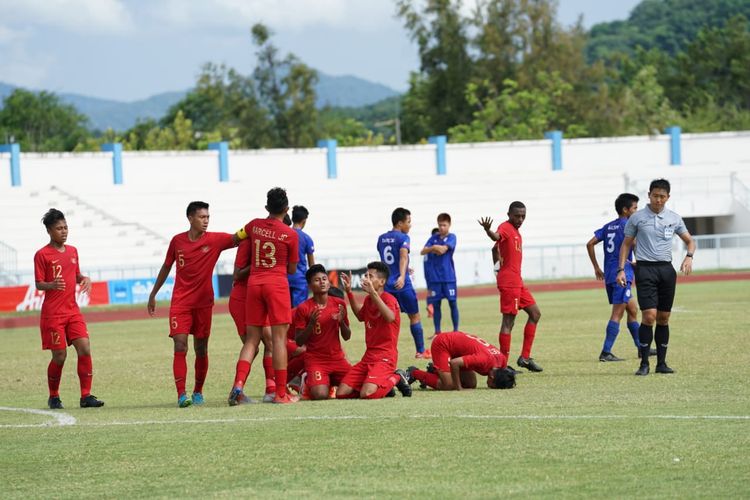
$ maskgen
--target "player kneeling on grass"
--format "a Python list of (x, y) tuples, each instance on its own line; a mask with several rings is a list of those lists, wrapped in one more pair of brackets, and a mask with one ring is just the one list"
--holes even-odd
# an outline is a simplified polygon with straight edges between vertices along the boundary
[(47, 374), (49, 393), (48, 406), (52, 409), (64, 409), (58, 393), (63, 368), (67, 355), (67, 346), (72, 345), (76, 348), (78, 359), (77, 373), (79, 377), (81, 394), (80, 407), (100, 407), (105, 404), (90, 393), (93, 376), (92, 364), (88, 331), (75, 297), (76, 284), (80, 284), (82, 293), (89, 293), (91, 286), (90, 278), (81, 275), (76, 247), (65, 245), (67, 239), (68, 227), (63, 212), (53, 208), (44, 215), (42, 220), (50, 237), (50, 242), (34, 255), (35, 284), (37, 290), (45, 291), (45, 299), (42, 305), (40, 324), (42, 343), (42, 349), (52, 351), (52, 358), (48, 366)]
[(326, 270), (321, 264), (315, 264), (307, 270), (305, 277), (313, 297), (299, 304), (295, 311), (293, 322), (296, 344), (307, 348), (305, 356), (306, 386), (307, 390), (303, 394), (314, 400), (328, 399), (330, 386), (337, 386), (351, 368), (342, 349), (339, 335), (347, 342), (351, 336), (345, 301), (329, 295), (330, 284)]
[(432, 343), (431, 348), (433, 359), (433, 365), (437, 372), (420, 370), (412, 366), (407, 371), (409, 384), (417, 380), (423, 384), (437, 390), (456, 390), (476, 388), (477, 382), (475, 373), (487, 376), (487, 387), (495, 389), (509, 389), (515, 386), (515, 373), (507, 367), (507, 357), (496, 347), (476, 336), (461, 332), (449, 332), (438, 335)]
[(398, 303), (394, 296), (384, 291), (384, 287), (389, 275), (388, 267), (382, 262), (376, 261), (368, 264), (366, 273), (361, 282), (362, 289), (368, 294), (361, 305), (356, 301), (351, 289), (351, 273), (341, 275), (341, 279), (353, 312), (359, 321), (365, 323), (365, 338), (366, 350), (360, 362), (353, 366), (342, 381), (336, 395), (337, 399), (357, 398), (378, 399), (391, 395), (393, 388), (397, 387), (404, 397), (410, 397), (412, 391), (406, 379), (406, 374), (401, 370), (397, 370), (398, 352), (397, 348), (400, 325), (400, 311)]

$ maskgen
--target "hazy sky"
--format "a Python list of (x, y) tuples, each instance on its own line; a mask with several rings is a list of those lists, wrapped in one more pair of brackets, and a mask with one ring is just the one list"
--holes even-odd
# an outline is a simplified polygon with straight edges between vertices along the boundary
[[(394, 18), (395, 6), (390, 0), (0, 0), (0, 81), (36, 89), (76, 93), (118, 100), (136, 100), (161, 92), (191, 88), (203, 62), (222, 62), (248, 73), (254, 65), (254, 52), (248, 28), (256, 22), (265, 22), (275, 33), (273, 41), (284, 53), (293, 52), (309, 65), (331, 75), (354, 75), (401, 90), (406, 89), (409, 72), (418, 67), (416, 47), (409, 39), (399, 20)], [(625, 18), (639, 0), (560, 0), (558, 18), (564, 25), (571, 25), (582, 13), (586, 27), (599, 22)], [(474, 2), (465, 0), (467, 10)]]

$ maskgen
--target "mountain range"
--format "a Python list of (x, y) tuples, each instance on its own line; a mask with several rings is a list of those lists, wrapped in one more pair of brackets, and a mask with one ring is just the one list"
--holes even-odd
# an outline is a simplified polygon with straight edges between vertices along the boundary
[[(170, 107), (181, 100), (189, 90), (183, 90), (156, 94), (145, 99), (128, 102), (91, 97), (72, 93), (58, 93), (59, 98), (65, 103), (72, 105), (80, 112), (89, 118), (89, 128), (103, 130), (111, 128), (117, 131), (124, 131), (135, 125), (138, 119), (161, 119)], [(316, 88), (318, 107), (359, 107), (369, 105), (400, 94), (399, 92), (384, 85), (353, 76), (333, 76), (318, 72), (319, 79)], [(10, 94), (17, 86), (0, 82), (0, 101)]]

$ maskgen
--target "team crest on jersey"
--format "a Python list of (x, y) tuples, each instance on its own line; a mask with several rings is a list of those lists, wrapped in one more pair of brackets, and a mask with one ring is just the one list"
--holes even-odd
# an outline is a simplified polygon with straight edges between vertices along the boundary
[(72, 264), (76, 264), (77, 263), (77, 259), (75, 258), (71, 258), (71, 262)]
[(625, 297), (630, 298), (631, 296), (631, 290), (629, 289), (628, 288), (625, 292)]
[(201, 249), (203, 253), (208, 253), (210, 250), (210, 246), (206, 245), (204, 245)]

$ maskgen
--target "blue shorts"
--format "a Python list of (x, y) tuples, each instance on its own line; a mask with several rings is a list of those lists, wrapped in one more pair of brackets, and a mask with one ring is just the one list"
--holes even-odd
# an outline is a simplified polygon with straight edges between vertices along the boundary
[(609, 302), (609, 304), (626, 304), (630, 301), (632, 297), (631, 286), (631, 282), (628, 281), (626, 287), (623, 287), (616, 283), (608, 284), (606, 286), (606, 290)]
[(413, 288), (410, 287), (405, 289), (391, 291), (390, 293), (396, 298), (399, 304), (401, 311), (411, 315), (419, 312), (418, 302), (416, 293)]
[(289, 285), (291, 300), (291, 304), (292, 308), (296, 307), (303, 302), (308, 299), (308, 286), (306, 282), (290, 282)]
[(456, 282), (443, 282), (439, 283), (428, 283), (427, 286), (428, 289), (427, 304), (440, 302), (443, 298), (449, 301), (455, 301), (457, 298), (457, 289)]

